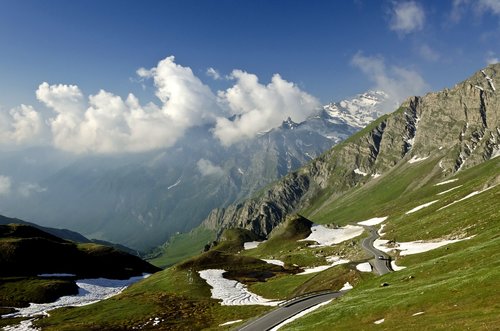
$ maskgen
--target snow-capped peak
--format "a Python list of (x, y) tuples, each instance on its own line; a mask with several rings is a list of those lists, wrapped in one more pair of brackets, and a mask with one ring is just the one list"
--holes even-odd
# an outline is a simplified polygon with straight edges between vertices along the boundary
[(341, 124), (344, 123), (354, 127), (362, 128), (377, 118), (382, 114), (380, 110), (380, 104), (388, 99), (388, 95), (382, 91), (369, 91), (358, 95), (351, 99), (341, 100), (343, 101), (328, 104), (323, 107), (326, 113), (331, 119), (327, 119), (333, 123)]

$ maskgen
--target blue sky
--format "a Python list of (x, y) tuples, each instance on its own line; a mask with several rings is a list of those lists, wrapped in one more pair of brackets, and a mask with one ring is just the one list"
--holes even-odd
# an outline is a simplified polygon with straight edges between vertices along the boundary
[[(151, 69), (168, 56), (175, 56), (175, 63), (192, 70), (193, 74), (216, 95), (218, 90), (225, 91), (235, 85), (235, 79), (223, 79), (236, 69), (256, 75), (262, 84), (268, 84), (275, 73), (323, 103), (338, 100), (372, 88), (392, 88), (398, 97), (449, 87), (500, 57), (500, 0), (410, 1), (379, 1), (363, 0), (327, 1), (229, 0), (129, 1), (125, 0), (87, 1), (50, 0), (42, 1), (0, 0), (0, 111), (6, 111), (21, 104), (30, 105), (36, 110), (52, 108), (46, 98), (43, 102), (35, 94), (41, 83), (77, 85), (83, 100), (103, 89), (124, 99), (132, 92), (142, 103), (157, 101), (158, 88), (154, 86), (154, 74), (140, 78), (136, 72), (139, 68)], [(206, 74), (209, 67), (215, 69), (223, 78), (216, 80)]]

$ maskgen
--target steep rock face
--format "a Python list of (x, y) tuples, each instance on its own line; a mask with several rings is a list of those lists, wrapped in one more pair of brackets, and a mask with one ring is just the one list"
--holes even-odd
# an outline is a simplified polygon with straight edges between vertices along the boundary
[(242, 203), (225, 208), (213, 210), (202, 225), (217, 230), (219, 234), (226, 228), (237, 227), (248, 229), (263, 237), (267, 236), (273, 228), (283, 220), (285, 215), (291, 213), (309, 205), (311, 200), (316, 198), (328, 187), (333, 188), (333, 194), (339, 194), (358, 184), (363, 183), (388, 171), (395, 166), (404, 162), (417, 162), (429, 157), (440, 157), (439, 167), (444, 174), (451, 174), (499, 155), (500, 129), (500, 99), (494, 87), (500, 85), (500, 64), (492, 65), (452, 88), (435, 93), (430, 93), (423, 97), (412, 97), (405, 101), (398, 110), (375, 121), (362, 131), (327, 152), (306, 166), (280, 180), (257, 196)]

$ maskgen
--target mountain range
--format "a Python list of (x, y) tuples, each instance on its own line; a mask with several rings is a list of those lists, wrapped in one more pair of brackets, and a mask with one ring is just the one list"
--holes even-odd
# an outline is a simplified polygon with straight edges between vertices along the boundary
[(87, 237), (119, 243), (135, 249), (147, 250), (163, 243), (177, 232), (186, 232), (199, 225), (213, 208), (227, 206), (234, 202), (243, 200), (277, 179), (309, 162), (333, 146), (351, 135), (381, 115), (378, 106), (387, 99), (387, 95), (379, 91), (370, 91), (340, 102), (326, 105), (315, 115), (300, 123), (295, 123), (289, 117), (281, 126), (260, 134), (256, 137), (228, 147), (221, 146), (211, 134), (209, 126), (193, 128), (171, 149), (131, 155), (97, 156), (78, 157), (51, 150), (30, 151), (30, 159), (25, 158), (25, 153), (8, 153), (5, 162), (0, 162), (0, 173), (21, 179), (23, 173), (31, 173), (32, 177), (17, 180), (25, 190), (0, 199), (0, 210), (4, 213), (52, 227), (65, 227), (82, 233)]
[[(197, 245), (205, 250), (147, 278), (113, 297), (93, 305), (51, 311), (49, 317), (39, 319), (33, 324), (46, 330), (86, 330), (90, 329), (221, 330), (247, 326), (258, 316), (292, 306), (292, 302), (303, 302), (307, 293), (336, 293), (336, 299), (323, 302), (307, 315), (283, 327), (284, 330), (332, 330), (374, 329), (459, 330), (467, 329), (494, 330), (498, 323), (499, 236), (500, 156), (500, 100), (495, 87), (500, 85), (500, 63), (487, 67), (451, 88), (421, 96), (410, 97), (393, 112), (382, 116), (308, 163), (253, 194), (251, 198), (213, 210), (200, 226), (181, 239), (184, 249), (188, 250)], [(387, 260), (389, 273), (381, 272), (377, 267), (380, 260)], [(294, 132), (299, 126), (288, 120), (284, 125)], [(365, 249), (367, 239), (381, 256)], [(284, 300), (281, 307), (271, 307)]]

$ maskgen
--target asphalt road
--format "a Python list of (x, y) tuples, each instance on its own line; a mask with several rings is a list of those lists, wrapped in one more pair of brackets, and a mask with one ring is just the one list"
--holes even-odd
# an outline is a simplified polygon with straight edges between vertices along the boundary
[[(391, 272), (390, 263), (391, 259), (389, 255), (377, 249), (373, 245), (374, 241), (379, 238), (378, 232), (374, 227), (368, 226), (363, 227), (370, 233), (369, 237), (363, 239), (362, 243), (362, 248), (369, 252), (373, 254), (374, 259), (370, 261), (375, 269), (379, 275), (382, 275)], [(383, 257), (383, 259), (379, 259), (379, 255)]]
[(238, 329), (241, 331), (262, 331), (269, 330), (275, 326), (295, 315), (306, 309), (326, 301), (332, 299), (342, 296), (346, 291), (342, 291), (340, 292), (331, 292), (318, 294), (292, 300), (263, 316), (249, 323)]
[[(342, 291), (338, 292), (331, 292), (316, 294), (311, 294), (311, 296), (295, 298), (291, 300), (265, 315), (255, 320), (250, 322), (237, 330), (243, 331), (266, 331), (271, 329), (275, 326), (295, 315), (306, 309), (328, 300), (342, 296), (347, 291)], [(374, 241), (379, 238), (378, 232), (374, 227), (368, 226), (363, 227), (371, 234), (362, 241), (362, 248), (374, 255), (374, 259), (370, 261), (378, 274), (382, 275), (391, 272), (390, 263), (390, 256), (383, 252), (376, 249), (373, 245)], [(383, 256), (383, 259), (379, 259), (379, 256)]]

